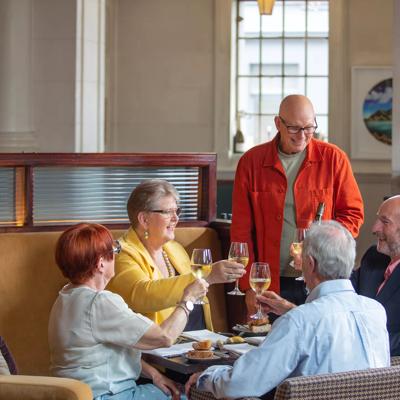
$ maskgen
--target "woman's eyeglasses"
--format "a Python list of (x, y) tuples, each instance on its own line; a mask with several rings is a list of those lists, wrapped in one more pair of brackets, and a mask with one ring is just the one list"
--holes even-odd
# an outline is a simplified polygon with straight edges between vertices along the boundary
[(112, 250), (113, 254), (119, 254), (121, 251), (121, 245), (119, 241), (117, 240), (116, 239), (113, 243), (113, 245)]
[(163, 216), (171, 218), (175, 216), (179, 217), (182, 211), (183, 210), (179, 207), (175, 209), (163, 210), (149, 210), (149, 212), (158, 213), (163, 215)]

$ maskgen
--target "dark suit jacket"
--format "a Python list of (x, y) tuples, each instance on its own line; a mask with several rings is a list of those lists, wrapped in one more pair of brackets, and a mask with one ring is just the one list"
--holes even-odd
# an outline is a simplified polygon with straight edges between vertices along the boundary
[(378, 295), (376, 294), (378, 289), (384, 278), (384, 273), (390, 261), (389, 257), (378, 252), (375, 246), (371, 246), (367, 251), (362, 258), (360, 268), (353, 272), (351, 279), (356, 292), (361, 295), (375, 299), (382, 304), (386, 311), (387, 315), (387, 327), (389, 334), (391, 356), (400, 356), (400, 266), (396, 268)]

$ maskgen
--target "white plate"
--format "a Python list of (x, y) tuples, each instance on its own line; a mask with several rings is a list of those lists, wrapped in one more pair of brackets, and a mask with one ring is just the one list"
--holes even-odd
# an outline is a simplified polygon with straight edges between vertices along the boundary
[(214, 354), (212, 357), (205, 358), (195, 357), (190, 356), (186, 353), (185, 355), (184, 353), (184, 357), (191, 362), (202, 363), (215, 362), (213, 361), (220, 360), (221, 358), (221, 357)]

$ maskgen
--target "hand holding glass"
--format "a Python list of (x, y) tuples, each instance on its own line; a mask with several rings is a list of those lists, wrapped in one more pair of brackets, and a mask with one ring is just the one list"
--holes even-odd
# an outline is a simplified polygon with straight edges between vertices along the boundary
[[(267, 290), (271, 283), (271, 277), (268, 263), (256, 262), (252, 264), (250, 272), (250, 285), (253, 291), (255, 291), (256, 295), (261, 295), (263, 291)], [(250, 316), (251, 319), (261, 319), (265, 317), (262, 311), (261, 304), (258, 304), (258, 308), (257, 313)]]
[[(247, 265), (249, 260), (249, 256), (248, 247), (247, 243), (239, 242), (232, 242), (229, 251), (228, 260), (242, 264), (245, 268)], [(231, 295), (245, 295), (245, 293), (241, 292), (238, 285), (240, 280), (236, 279), (235, 288), (231, 291), (226, 294)]]
[[(210, 274), (212, 266), (212, 257), (210, 249), (194, 249), (192, 253), (191, 261), (191, 265), (192, 273), (196, 278), (200, 279), (204, 279)], [(202, 299), (195, 301), (195, 304), (207, 304)]]

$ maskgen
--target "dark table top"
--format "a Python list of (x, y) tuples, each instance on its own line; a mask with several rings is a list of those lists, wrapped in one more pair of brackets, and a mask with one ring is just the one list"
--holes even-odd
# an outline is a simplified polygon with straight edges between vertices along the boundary
[(232, 356), (228, 358), (221, 358), (217, 360), (213, 360), (197, 362), (190, 361), (183, 356), (170, 357), (168, 358), (152, 354), (142, 354), (143, 359), (149, 363), (156, 366), (160, 366), (179, 373), (186, 375), (190, 375), (196, 372), (200, 372), (204, 370), (208, 367), (212, 365), (232, 365), (237, 358), (236, 356)]

